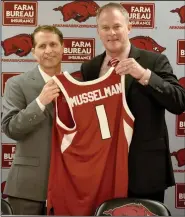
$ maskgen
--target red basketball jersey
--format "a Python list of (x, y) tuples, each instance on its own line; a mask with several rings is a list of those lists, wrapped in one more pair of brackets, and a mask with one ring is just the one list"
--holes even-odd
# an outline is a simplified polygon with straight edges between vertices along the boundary
[(128, 183), (128, 153), (133, 131), (134, 118), (127, 105), (125, 97), (125, 76), (118, 75), (112, 70), (115, 68), (110, 68), (110, 70), (103, 76), (95, 80), (86, 82), (81, 82), (74, 79), (69, 73), (65, 72), (61, 75), (52, 77), (58, 85), (61, 91), (60, 95), (56, 101), (55, 118), (53, 124), (52, 147), (49, 181), (47, 204), (48, 213), (49, 215), (52, 208), (55, 215), (71, 215), (76, 216), (87, 215), (92, 215), (100, 204), (106, 200), (118, 197), (127, 197)]

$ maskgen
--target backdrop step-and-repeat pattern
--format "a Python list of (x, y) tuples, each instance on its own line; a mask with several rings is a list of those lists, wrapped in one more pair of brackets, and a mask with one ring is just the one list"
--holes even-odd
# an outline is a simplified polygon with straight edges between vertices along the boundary
[[(2, 68), (1, 79), (1, 97), (3, 97), (4, 86), (6, 82), (11, 76), (15, 76), (28, 70), (34, 67), (36, 63), (31, 53), (31, 40), (30, 35), (36, 26), (46, 24), (57, 26), (63, 32), (65, 45), (64, 54), (62, 60), (62, 70), (66, 70), (71, 73), (79, 70), (82, 62), (86, 61), (105, 51), (96, 31), (96, 9), (110, 1), (79, 1), (5, 1), (1, 2), (2, 14), (2, 35), (1, 42), (2, 46), (1, 53)], [(185, 27), (185, 5), (184, 1), (173, 1), (169, 2), (161, 1), (116, 1), (121, 4), (128, 10), (133, 27), (130, 37), (131, 42), (137, 47), (159, 53), (165, 54), (169, 59), (176, 75), (181, 85), (185, 87), (185, 39), (184, 35)], [(166, 111), (166, 118), (169, 131), (171, 156), (173, 164), (176, 181), (176, 185), (168, 189), (165, 196), (165, 203), (169, 208), (173, 215), (184, 215), (185, 211), (185, 117), (185, 113), (178, 115), (172, 115)], [(13, 159), (16, 146), (16, 141), (9, 139), (2, 133), (1, 141), (2, 149), (2, 166), (1, 195), (4, 199), (8, 197), (3, 192), (9, 169)]]

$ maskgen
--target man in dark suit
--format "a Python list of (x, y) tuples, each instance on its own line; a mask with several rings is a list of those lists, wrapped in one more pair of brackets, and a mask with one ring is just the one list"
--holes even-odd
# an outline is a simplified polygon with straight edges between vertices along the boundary
[(115, 68), (115, 72), (126, 77), (126, 88), (127, 102), (131, 111), (135, 118), (134, 132), (129, 152), (129, 187), (128, 196), (133, 197), (153, 199), (163, 202), (165, 189), (175, 184), (170, 154), (168, 134), (165, 119), (165, 109), (174, 114), (181, 114), (185, 109), (185, 89), (179, 85), (178, 81), (166, 56), (161, 54), (154, 53), (139, 49), (130, 44), (128, 36), (131, 30), (131, 26), (129, 23), (129, 17), (128, 13), (120, 4), (114, 3), (110, 3), (101, 7), (97, 14), (97, 26), (98, 33), (106, 51), (102, 54), (89, 61), (82, 64), (81, 69), (82, 74), (85, 81), (93, 80), (105, 74), (110, 66), (111, 62), (116, 63), (116, 59), (120, 61)]
[(63, 34), (55, 27), (46, 25), (37, 27), (32, 34), (33, 44), (32, 53), (39, 64), (32, 70), (13, 77), (8, 80), (6, 84), (3, 100), (3, 109), (2, 128), (5, 134), (10, 138), (17, 141), (15, 156), (8, 175), (4, 193), (8, 195), (8, 199), (13, 209), (13, 213), (16, 215), (42, 215), (45, 208), (50, 160), (51, 139), (53, 112), (52, 100), (59, 95), (59, 89), (53, 80), (50, 80), (51, 76), (61, 73), (61, 57), (63, 53)]

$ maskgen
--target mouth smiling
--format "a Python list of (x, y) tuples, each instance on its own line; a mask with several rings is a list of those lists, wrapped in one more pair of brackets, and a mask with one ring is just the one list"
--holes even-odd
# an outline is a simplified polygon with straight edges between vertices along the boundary
[(55, 57), (53, 56), (49, 57), (45, 57), (44, 59), (49, 60), (53, 59)]
[(112, 40), (108, 40), (108, 42), (115, 42), (120, 41), (118, 39), (114, 39)]

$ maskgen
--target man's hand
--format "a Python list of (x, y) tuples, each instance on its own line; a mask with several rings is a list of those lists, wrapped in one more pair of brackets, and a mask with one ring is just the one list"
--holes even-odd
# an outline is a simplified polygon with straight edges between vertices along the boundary
[(124, 60), (121, 60), (118, 64), (115, 69), (116, 73), (122, 75), (129, 74), (133, 77), (138, 80), (142, 78), (146, 70), (138, 63), (137, 63), (135, 59), (131, 58), (128, 58)]
[(58, 86), (53, 79), (52, 79), (48, 81), (43, 88), (38, 98), (43, 105), (45, 106), (50, 103), (51, 103), (53, 99), (59, 96), (59, 94), (60, 90)]

